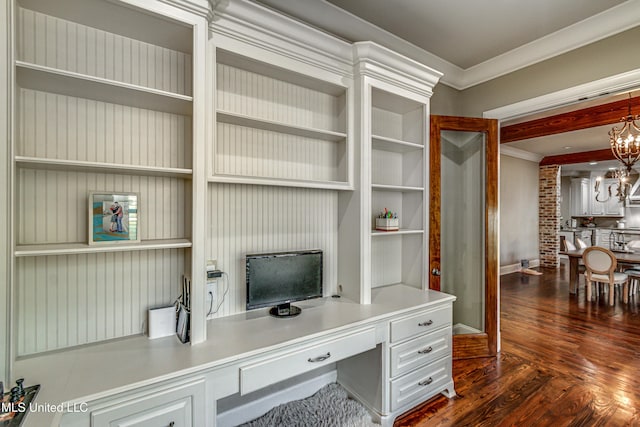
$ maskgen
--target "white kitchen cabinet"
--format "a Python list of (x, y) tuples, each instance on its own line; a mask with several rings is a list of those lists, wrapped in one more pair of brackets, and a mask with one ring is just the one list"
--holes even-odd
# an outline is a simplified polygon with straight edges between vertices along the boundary
[(589, 189), (590, 185), (590, 180), (587, 178), (576, 178), (571, 180), (571, 216), (590, 216), (591, 207), (589, 201), (589, 197), (590, 193)]
[(616, 195), (617, 189), (617, 180), (612, 178), (602, 179), (599, 186), (600, 190), (598, 196), (594, 189), (596, 183), (597, 175), (594, 174), (591, 179), (587, 178), (574, 178), (571, 182), (571, 215), (579, 217), (590, 216), (598, 216), (617, 217), (624, 216), (624, 208), (623, 203), (620, 203)]
[(624, 205), (619, 200), (617, 196), (618, 180), (613, 178), (601, 179), (599, 187), (599, 193), (594, 192), (598, 176), (594, 175), (591, 181), (592, 185), (590, 187), (593, 189), (591, 198), (591, 214), (594, 216), (624, 216)]
[(605, 186), (607, 190), (607, 196), (609, 195), (608, 191), (611, 187), (611, 196), (604, 205), (604, 215), (609, 216), (624, 216), (624, 204), (620, 202), (617, 196), (618, 180), (616, 179), (605, 179), (603, 181)]

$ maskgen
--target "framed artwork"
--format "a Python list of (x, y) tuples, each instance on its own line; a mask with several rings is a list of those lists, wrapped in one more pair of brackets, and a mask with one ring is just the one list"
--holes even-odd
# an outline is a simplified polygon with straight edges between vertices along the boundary
[(140, 242), (139, 223), (139, 195), (136, 193), (125, 193), (96, 191), (89, 194), (89, 244), (122, 243), (133, 243)]

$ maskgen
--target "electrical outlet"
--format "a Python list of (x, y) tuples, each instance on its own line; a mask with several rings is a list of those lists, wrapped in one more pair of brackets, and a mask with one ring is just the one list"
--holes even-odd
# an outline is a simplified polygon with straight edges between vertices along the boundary
[(207, 313), (211, 315), (211, 312), (215, 311), (217, 303), (217, 286), (218, 280), (207, 281), (206, 307)]

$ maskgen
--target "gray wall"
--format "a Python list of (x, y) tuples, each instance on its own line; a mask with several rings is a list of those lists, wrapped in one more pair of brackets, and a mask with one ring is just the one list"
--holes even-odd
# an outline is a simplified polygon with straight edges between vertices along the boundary
[(500, 262), (501, 266), (519, 263), (521, 259), (539, 259), (538, 230), (538, 163), (501, 155), (500, 160)]
[(436, 115), (443, 115), (458, 116), (462, 115), (460, 105), (461, 92), (443, 84), (439, 84), (434, 87), (434, 92), (430, 100), (430, 104), (431, 114)]
[[(432, 100), (432, 114), (481, 117), (485, 111), (611, 76), (640, 68), (640, 62), (637, 58), (640, 26), (619, 34), (461, 91), (441, 85), (436, 86)], [(522, 259), (538, 259), (538, 165), (533, 162), (500, 155), (500, 266), (518, 263)]]
[(506, 75), (461, 91), (460, 106), (460, 115), (481, 117), (483, 112), (517, 102), (618, 74), (640, 68), (640, 61), (638, 57), (640, 38), (640, 26), (630, 30)]

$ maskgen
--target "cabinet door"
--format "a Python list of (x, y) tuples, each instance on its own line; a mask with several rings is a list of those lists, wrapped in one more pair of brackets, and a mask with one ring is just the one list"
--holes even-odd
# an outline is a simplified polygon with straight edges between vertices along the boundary
[(205, 379), (198, 378), (182, 384), (169, 383), (157, 389), (134, 395), (128, 398), (108, 403), (103, 407), (97, 408), (91, 412), (91, 426), (96, 427), (120, 427), (137, 426), (141, 427), (168, 426), (198, 426), (204, 424), (205, 414), (208, 409), (205, 399)]
[(605, 179), (605, 185), (607, 189), (611, 188), (611, 197), (605, 205), (605, 214), (613, 216), (623, 216), (624, 207), (617, 196), (618, 184), (618, 179)]
[(571, 183), (571, 216), (589, 216), (591, 208), (589, 198), (589, 179), (583, 178), (573, 179)]

